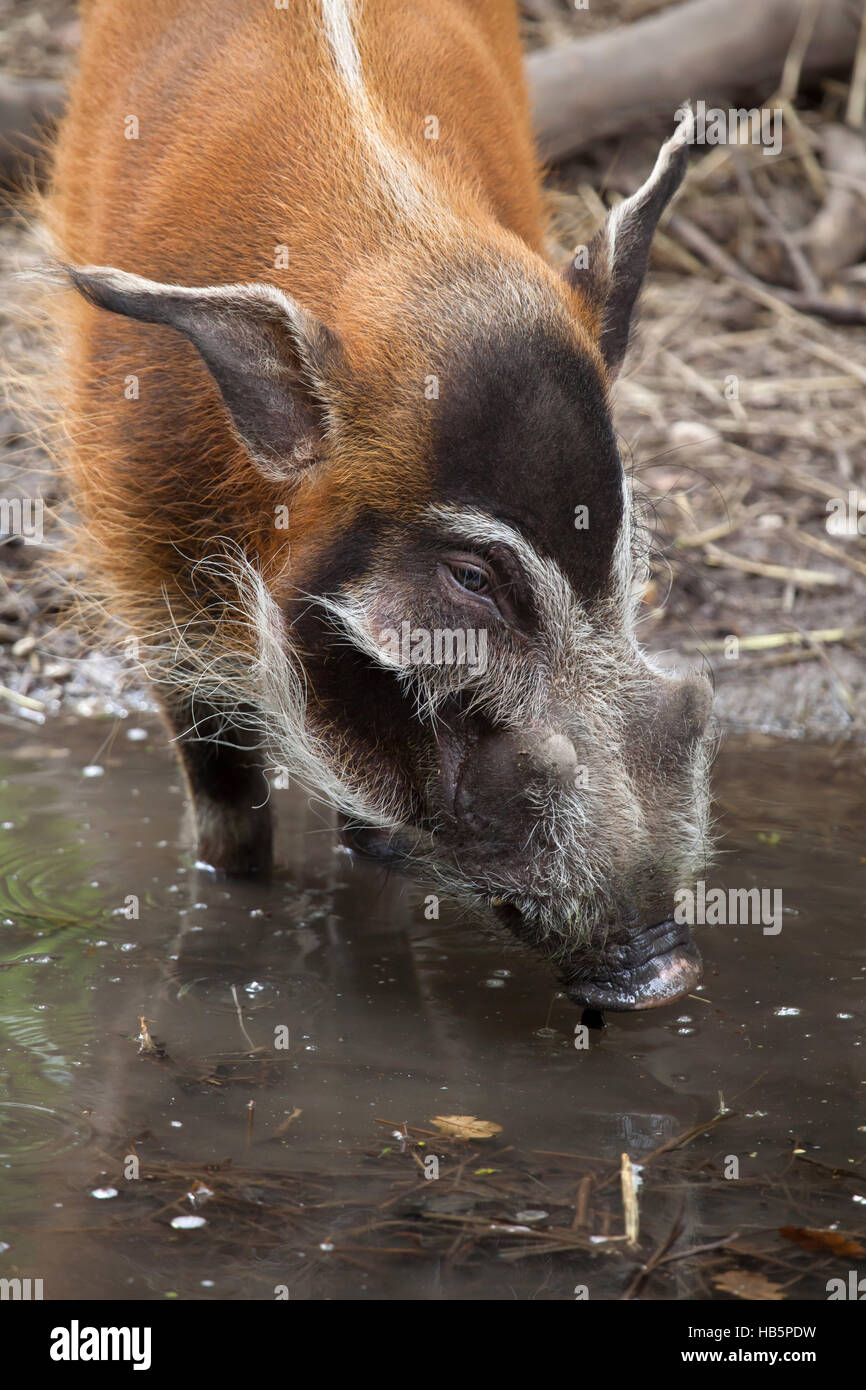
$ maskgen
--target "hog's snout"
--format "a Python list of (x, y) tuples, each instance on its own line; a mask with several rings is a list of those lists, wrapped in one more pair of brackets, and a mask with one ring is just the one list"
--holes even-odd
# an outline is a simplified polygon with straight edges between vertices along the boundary
[(477, 835), (495, 830), (498, 839), (509, 838), (509, 825), (515, 839), (525, 834), (525, 823), (521, 817), (530, 797), (562, 789), (574, 784), (578, 771), (578, 757), (574, 745), (566, 735), (545, 728), (520, 734), (501, 732), (483, 736), (466, 757), (457, 782), (454, 797), (454, 812), (460, 827)]

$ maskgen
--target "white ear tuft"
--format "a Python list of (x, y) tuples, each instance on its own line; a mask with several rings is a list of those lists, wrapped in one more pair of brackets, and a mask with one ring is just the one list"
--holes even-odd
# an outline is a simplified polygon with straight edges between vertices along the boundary
[(659, 218), (681, 183), (688, 163), (688, 148), (694, 136), (694, 115), (688, 102), (678, 114), (681, 118), (672, 136), (662, 145), (650, 175), (637, 191), (612, 209), (605, 223), (589, 245), (586, 269), (573, 267), (567, 272), (568, 283), (581, 290), (600, 311), (602, 326), (600, 346), (611, 376), (618, 371), (626, 352), (632, 314), (647, 268), (652, 240)]

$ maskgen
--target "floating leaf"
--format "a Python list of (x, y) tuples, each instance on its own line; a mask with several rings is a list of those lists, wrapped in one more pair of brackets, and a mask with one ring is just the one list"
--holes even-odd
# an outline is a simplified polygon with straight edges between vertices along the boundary
[(436, 1116), (431, 1118), (431, 1122), (444, 1134), (459, 1139), (481, 1140), (490, 1138), (502, 1132), (502, 1127), (494, 1122), (480, 1120), (471, 1116)]
[(759, 1301), (782, 1301), (785, 1296), (780, 1286), (771, 1282), (762, 1275), (742, 1270), (731, 1270), (722, 1275), (714, 1281), (715, 1287), (721, 1291), (729, 1293), (741, 1298)]
[(841, 1257), (857, 1259), (866, 1258), (866, 1248), (859, 1242), (841, 1232), (829, 1229), (785, 1227), (779, 1229), (782, 1236), (813, 1252), (824, 1253), (828, 1252)]

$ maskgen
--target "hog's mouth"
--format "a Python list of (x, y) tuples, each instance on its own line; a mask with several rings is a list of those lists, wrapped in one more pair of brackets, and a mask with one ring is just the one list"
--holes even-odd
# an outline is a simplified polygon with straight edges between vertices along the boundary
[(607, 943), (600, 959), (588, 960), (585, 966), (568, 972), (566, 983), (568, 995), (575, 1002), (596, 1010), (622, 1011), (641, 1010), (674, 1003), (694, 989), (701, 979), (702, 967), (701, 956), (687, 927), (668, 920), (644, 928), (621, 943)]
[[(620, 1012), (647, 1009), (672, 1004), (693, 990), (700, 981), (702, 972), (701, 955), (687, 927), (668, 919), (632, 932), (620, 941), (608, 940), (604, 946), (571, 959), (563, 968), (563, 980), (568, 996), (573, 1002), (594, 1010)], [(520, 912), (509, 904), (497, 906), (497, 914), (512, 930), (521, 933)]]

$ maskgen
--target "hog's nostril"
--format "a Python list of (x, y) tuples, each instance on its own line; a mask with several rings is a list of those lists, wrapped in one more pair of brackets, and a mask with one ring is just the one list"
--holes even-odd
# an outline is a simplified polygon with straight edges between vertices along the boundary
[(535, 771), (546, 782), (563, 787), (573, 784), (577, 776), (578, 766), (577, 754), (573, 744), (567, 736), (559, 733), (552, 733), (533, 745), (530, 751), (530, 759)]
[(574, 745), (566, 735), (545, 729), (529, 729), (520, 735), (508, 732), (488, 736), (480, 740), (464, 763), (455, 790), (454, 807), (457, 817), (478, 830), (482, 824), (496, 828), (497, 835), (508, 832), (525, 838), (525, 826), (519, 818), (531, 809), (525, 796), (540, 785), (546, 788), (561, 788), (574, 784), (578, 773), (578, 760)]

